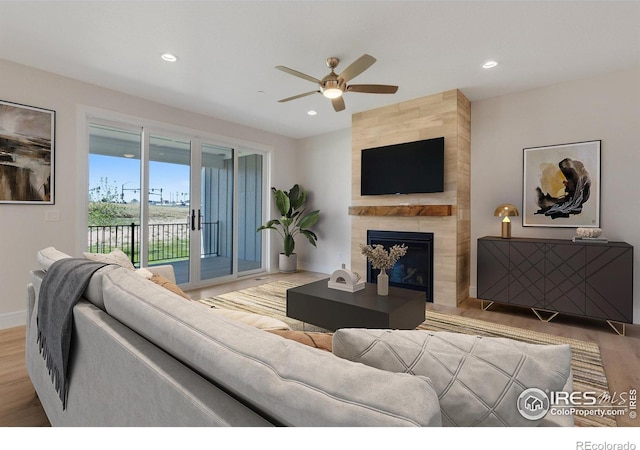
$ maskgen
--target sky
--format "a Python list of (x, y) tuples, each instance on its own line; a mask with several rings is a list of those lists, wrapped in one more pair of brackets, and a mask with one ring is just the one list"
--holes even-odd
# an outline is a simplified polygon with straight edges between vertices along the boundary
[[(140, 201), (140, 160), (136, 159), (118, 158), (94, 154), (90, 154), (89, 189), (94, 189), (102, 185), (101, 178), (107, 181), (108, 185), (116, 190), (118, 201), (122, 198), (120, 194), (124, 193), (124, 201), (128, 203), (135, 199)], [(159, 189), (162, 189), (162, 200), (167, 201), (189, 201), (189, 167), (185, 165), (156, 162), (150, 162), (149, 201), (160, 201)], [(137, 189), (136, 193), (132, 189)]]

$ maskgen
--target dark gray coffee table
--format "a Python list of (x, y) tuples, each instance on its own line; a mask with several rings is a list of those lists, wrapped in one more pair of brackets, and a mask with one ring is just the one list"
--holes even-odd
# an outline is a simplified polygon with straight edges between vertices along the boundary
[(330, 330), (336, 330), (340, 328), (374, 328), (397, 329), (414, 329), (425, 320), (425, 306), (426, 301), (424, 292), (390, 287), (388, 296), (377, 296), (377, 285), (367, 283), (365, 289), (352, 293), (328, 288), (328, 279), (318, 281), (287, 290), (287, 316), (308, 323)]

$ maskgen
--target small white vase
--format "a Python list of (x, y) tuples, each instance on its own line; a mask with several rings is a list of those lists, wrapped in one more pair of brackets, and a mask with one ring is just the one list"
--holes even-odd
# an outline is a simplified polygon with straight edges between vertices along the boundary
[(389, 278), (385, 271), (385, 269), (381, 269), (381, 270), (377, 277), (377, 294), (380, 296), (387, 296), (388, 294), (389, 282)]

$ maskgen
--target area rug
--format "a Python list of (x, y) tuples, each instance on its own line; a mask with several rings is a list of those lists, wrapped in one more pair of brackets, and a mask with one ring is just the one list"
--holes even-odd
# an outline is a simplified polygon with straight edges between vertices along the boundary
[[(599, 348), (596, 343), (557, 336), (465, 317), (426, 310), (426, 320), (417, 329), (436, 331), (445, 331), (487, 336), (509, 338), (533, 344), (570, 344), (572, 351), (572, 365), (574, 390), (579, 392), (594, 391), (598, 393), (608, 393), (608, 383), (603, 367)], [(255, 313), (276, 318), (286, 323), (294, 330), (317, 331), (327, 331), (286, 316), (286, 290), (300, 285), (280, 280), (241, 290), (199, 300), (202, 303), (212, 306)], [(616, 426), (615, 418), (575, 415), (575, 426)]]

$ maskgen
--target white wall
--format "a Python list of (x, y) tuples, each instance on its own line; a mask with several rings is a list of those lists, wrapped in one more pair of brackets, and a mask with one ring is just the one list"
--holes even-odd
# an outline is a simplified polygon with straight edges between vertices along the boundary
[(348, 213), (351, 196), (351, 130), (347, 129), (299, 141), (296, 181), (309, 191), (309, 210), (319, 209), (321, 219), (314, 230), (318, 236), (317, 248), (312, 247), (303, 236), (296, 240), (296, 251), (298, 255), (299, 268), (330, 274), (344, 263), (350, 268), (350, 229), (351, 219)]
[[(495, 207), (504, 202), (512, 203), (522, 209), (522, 178), (523, 148), (602, 139), (601, 160), (601, 227), (608, 240), (625, 241), (634, 246), (634, 323), (640, 323), (640, 188), (638, 184), (640, 173), (640, 69), (582, 80), (570, 82), (472, 103), (471, 126), (471, 232), (472, 236), (471, 295), (475, 296), (477, 277), (476, 255), (477, 239), (486, 235), (500, 235), (500, 220), (492, 215)], [(512, 236), (517, 237), (534, 237), (568, 239), (574, 236), (575, 228), (522, 227), (522, 221), (518, 218), (512, 222)]]
[[(297, 144), (295, 140), (274, 134), (159, 104), (7, 61), (0, 59), (0, 99), (7, 101), (56, 110), (56, 150), (55, 205), (18, 205), (0, 204), (0, 329), (23, 324), (25, 319), (26, 286), (29, 280), (28, 271), (37, 268), (36, 253), (41, 248), (52, 246), (73, 255), (80, 255), (83, 249), (76, 246), (76, 215), (85, 213), (76, 209), (78, 174), (85, 170), (86, 158), (78, 158), (78, 110), (85, 106), (102, 109), (242, 140), (272, 146), (272, 174), (271, 185), (290, 185), (299, 179), (295, 174), (295, 152)], [(59, 222), (47, 222), (44, 215), (49, 211), (58, 211), (61, 218)], [(271, 256), (272, 267), (277, 268), (277, 245)]]

